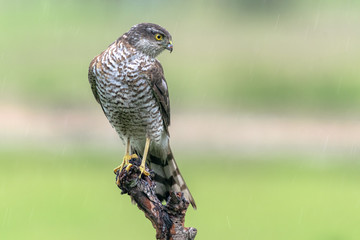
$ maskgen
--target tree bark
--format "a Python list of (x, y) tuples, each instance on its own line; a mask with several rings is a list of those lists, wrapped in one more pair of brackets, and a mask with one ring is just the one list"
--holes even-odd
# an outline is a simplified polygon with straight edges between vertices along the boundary
[[(162, 204), (155, 194), (155, 183), (152, 179), (152, 173), (149, 177), (142, 174), (140, 179), (139, 177), (140, 173), (139, 167), (142, 160), (134, 158), (129, 161), (132, 165), (128, 171), (124, 168), (120, 171), (116, 171), (116, 185), (122, 190), (122, 194), (128, 194), (131, 198), (137, 204), (138, 208), (144, 212), (146, 217), (150, 220), (153, 226), (156, 230), (156, 239), (163, 240), (190, 240), (194, 239), (197, 233), (197, 229), (192, 227), (188, 228), (184, 227), (185, 216), (189, 203), (184, 197), (182, 192), (170, 192), (170, 195), (165, 205)], [(146, 171), (151, 172), (146, 166)]]

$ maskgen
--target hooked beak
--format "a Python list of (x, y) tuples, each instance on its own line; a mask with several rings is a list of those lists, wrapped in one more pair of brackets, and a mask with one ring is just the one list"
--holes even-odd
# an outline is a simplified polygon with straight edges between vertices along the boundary
[(170, 54), (173, 50), (173, 46), (172, 41), (169, 41), (168, 45), (167, 45), (166, 49), (170, 51)]

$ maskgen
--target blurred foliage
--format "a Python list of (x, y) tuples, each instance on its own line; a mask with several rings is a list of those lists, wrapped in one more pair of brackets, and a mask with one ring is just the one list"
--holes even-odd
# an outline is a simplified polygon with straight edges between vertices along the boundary
[[(202, 108), (215, 107), (239, 110), (323, 111), (356, 112), (360, 103), (359, 65), (360, 57), (359, 1), (320, 0), (316, 1), (255, 0), (169, 1), (110, 1), (0, 0), (0, 99), (3, 104), (12, 103), (44, 105), (48, 107), (83, 108), (97, 107), (87, 80), (87, 69), (91, 59), (133, 25), (142, 22), (153, 22), (162, 25), (172, 33), (175, 47), (172, 54), (164, 53), (159, 58), (163, 65), (170, 90), (172, 106)], [(360, 167), (357, 162), (347, 165), (343, 160), (359, 160), (354, 156), (314, 157), (294, 155), (236, 156), (212, 155), (199, 157), (178, 155), (180, 167), (199, 207), (197, 213), (189, 209), (186, 225), (197, 227), (199, 231), (198, 239), (353, 239), (359, 239), (359, 198)], [(115, 178), (111, 171), (120, 161), (114, 157), (122, 154), (109, 149), (99, 152), (75, 146), (60, 149), (58, 142), (55, 150), (26, 149), (18, 144), (19, 149), (0, 148), (0, 239), (147, 239), (155, 234), (150, 224), (125, 195), (121, 196), (114, 183)]]
[[(358, 186), (360, 179), (360, 164), (347, 164), (342, 160), (357, 160), (351, 156), (342, 156), (313, 161), (307, 157), (279, 155), (267, 156), (265, 161), (256, 157), (234, 156), (225, 158), (219, 155), (195, 157), (179, 155), (180, 167), (197, 202), (198, 210), (189, 209), (185, 225), (199, 228), (197, 239), (247, 239), (252, 240), (275, 239), (279, 240), (328, 239), (358, 239), (360, 235), (358, 224), (360, 220), (359, 209), (360, 190)], [(59, 240), (68, 239), (152, 239), (156, 234), (150, 223), (131, 201), (129, 197), (121, 195), (115, 184), (115, 176), (112, 171), (119, 161), (113, 152), (97, 152), (93, 149), (79, 149), (72, 148), (50, 151), (38, 148), (19, 151), (9, 150), (0, 151), (0, 232), (0, 239), (34, 239), (38, 240), (47, 239)]]
[(172, 54), (164, 53), (159, 58), (164, 67), (170, 90), (173, 105), (188, 107), (195, 101), (197, 107), (225, 107), (243, 109), (271, 109), (316, 111), (323, 110), (354, 111), (360, 103), (360, 85), (358, 80), (360, 76), (357, 65), (360, 59), (360, 47), (356, 43), (360, 40), (359, 21), (357, 16), (358, 2), (338, 1), (285, 1), (281, 0), (261, 1), (139, 1), (39, 1), (0, 1), (0, 26), (2, 34), (0, 41), (0, 96), (3, 101), (20, 102), (51, 105), (70, 106), (75, 105), (84, 107), (95, 104), (87, 80), (87, 67), (92, 58), (103, 50), (113, 41), (135, 24), (141, 22), (155, 22), (167, 28), (173, 35), (175, 49)]

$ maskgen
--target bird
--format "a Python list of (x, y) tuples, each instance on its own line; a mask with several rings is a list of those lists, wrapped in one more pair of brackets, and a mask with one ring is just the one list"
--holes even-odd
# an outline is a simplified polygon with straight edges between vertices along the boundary
[(193, 197), (189, 190), (173, 156), (169, 141), (170, 105), (168, 86), (164, 76), (163, 67), (156, 57), (165, 50), (173, 51), (172, 35), (164, 28), (154, 23), (141, 23), (133, 26), (91, 61), (88, 72), (88, 78), (93, 94), (111, 125), (116, 131), (125, 146), (125, 155), (120, 166), (114, 169), (115, 172), (124, 168), (128, 171), (131, 164), (130, 159), (138, 157), (142, 158), (140, 167), (141, 175), (150, 175), (145, 169), (145, 162), (154, 173), (155, 189), (156, 194), (160, 201), (166, 200), (170, 192), (181, 192), (196, 210), (196, 205)]

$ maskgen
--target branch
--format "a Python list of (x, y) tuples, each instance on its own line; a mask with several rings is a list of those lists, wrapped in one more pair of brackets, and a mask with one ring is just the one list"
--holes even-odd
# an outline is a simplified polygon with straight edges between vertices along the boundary
[[(131, 199), (137, 203), (138, 208), (144, 212), (146, 217), (151, 221), (153, 226), (156, 230), (156, 239), (165, 240), (190, 240), (194, 239), (197, 233), (197, 229), (192, 227), (188, 228), (184, 227), (185, 216), (189, 203), (184, 197), (182, 192), (170, 192), (170, 196), (164, 206), (155, 194), (155, 184), (151, 176), (146, 176), (143, 174), (139, 179), (140, 172), (139, 167), (141, 163), (141, 159), (137, 158), (134, 158), (129, 161), (133, 164), (128, 171), (124, 168), (119, 173), (119, 169), (116, 173), (116, 185), (123, 191), (120, 193), (130, 195)], [(146, 171), (150, 172), (150, 170), (146, 167)]]

